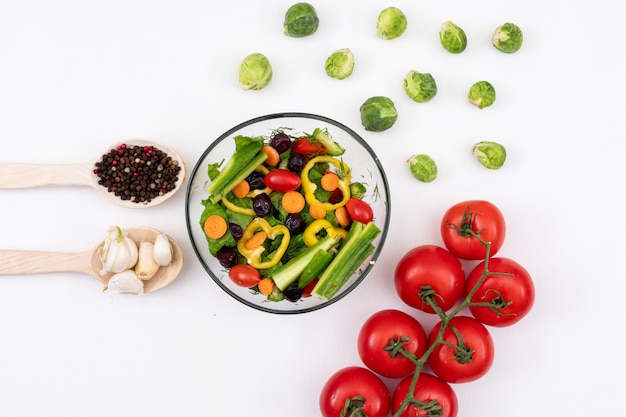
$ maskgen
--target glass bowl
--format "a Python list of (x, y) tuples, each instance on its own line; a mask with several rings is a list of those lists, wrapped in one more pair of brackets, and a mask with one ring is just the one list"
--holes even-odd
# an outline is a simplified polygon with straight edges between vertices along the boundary
[[(216, 284), (228, 294), (245, 305), (265, 312), (281, 314), (293, 314), (314, 311), (337, 302), (345, 297), (358, 286), (375, 266), (375, 262), (382, 250), (388, 231), (390, 215), (390, 197), (387, 179), (380, 161), (367, 143), (354, 131), (342, 124), (326, 117), (307, 113), (278, 113), (257, 117), (244, 122), (228, 130), (211, 143), (201, 156), (190, 174), (186, 197), (186, 220), (188, 232), (194, 251), (203, 267)], [(228, 272), (210, 252), (200, 219), (204, 209), (203, 203), (209, 196), (206, 189), (210, 181), (208, 171), (209, 165), (228, 161), (235, 151), (234, 137), (239, 135), (251, 137), (263, 137), (269, 140), (270, 135), (277, 130), (283, 130), (289, 135), (294, 137), (300, 134), (311, 133), (317, 128), (326, 129), (332, 138), (346, 150), (340, 158), (350, 167), (353, 182), (357, 180), (366, 186), (367, 192), (363, 199), (371, 205), (374, 215), (374, 222), (381, 231), (373, 243), (376, 249), (332, 298), (328, 300), (313, 296), (303, 297), (298, 301), (270, 301), (263, 295), (254, 290), (237, 285), (228, 277)]]

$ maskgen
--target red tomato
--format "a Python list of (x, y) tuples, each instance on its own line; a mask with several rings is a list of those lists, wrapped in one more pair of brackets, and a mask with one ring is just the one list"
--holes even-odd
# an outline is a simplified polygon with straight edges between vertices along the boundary
[(434, 309), (429, 305), (425, 303), (421, 293), (425, 289), (431, 288), (436, 294), (432, 297), (443, 311), (448, 311), (457, 303), (463, 294), (465, 277), (463, 267), (460, 261), (448, 251), (436, 245), (423, 245), (414, 248), (407, 252), (400, 260), (396, 267), (394, 280), (396, 290), (401, 299), (408, 305), (429, 313), (435, 313)]
[(274, 191), (281, 192), (295, 191), (301, 184), (301, 180), (299, 176), (293, 172), (286, 169), (274, 169), (267, 173), (263, 178), (263, 183)]
[(384, 350), (393, 343), (397, 343), (406, 351), (418, 359), (423, 355), (427, 347), (427, 338), (426, 333), (420, 322), (408, 314), (398, 310), (388, 309), (373, 314), (363, 325), (358, 336), (357, 346), (359, 355), (364, 364), (371, 370), (385, 377), (392, 378), (401, 378), (414, 372), (416, 364), (397, 350), (393, 357), (391, 352)]
[(361, 223), (366, 224), (372, 221), (374, 217), (373, 209), (369, 204), (362, 200), (357, 198), (349, 198), (346, 204), (346, 209), (350, 217), (353, 221), (357, 221)]
[[(319, 401), (320, 410), (323, 417), (355, 416), (364, 415), (371, 417), (387, 417), (390, 409), (391, 396), (384, 382), (375, 374), (366, 368), (355, 366), (350, 366), (340, 370), (331, 376), (322, 389)], [(350, 401), (346, 414), (341, 413), (346, 407), (346, 401)], [(364, 413), (353, 412), (361, 408)]]
[(495, 255), (501, 247), (504, 241), (506, 232), (505, 220), (500, 210), (490, 202), (482, 200), (473, 200), (458, 203), (449, 208), (445, 213), (440, 224), (441, 235), (446, 248), (453, 254), (461, 259), (474, 260), (482, 260), (486, 258), (486, 246), (469, 232), (475, 231), (485, 242), (491, 242), (490, 256)]
[[(492, 338), (486, 327), (473, 317), (465, 316), (456, 316), (449, 320), (449, 326), (443, 331), (443, 342), (436, 346), (429, 357), (428, 362), (433, 372), (439, 377), (445, 381), (453, 383), (460, 383), (473, 381), (485, 375), (492, 365), (494, 357), (494, 346)], [(433, 344), (441, 327), (441, 321), (431, 329), (428, 340), (429, 345)], [(456, 332), (460, 334), (460, 341)]]
[(313, 142), (307, 137), (302, 137), (294, 141), (292, 148), (292, 152), (299, 153), (304, 155), (308, 157), (326, 154), (326, 150), (324, 146), (319, 142)]
[[(421, 407), (413, 404), (408, 405), (400, 414), (401, 417), (432, 416), (451, 417), (456, 417), (458, 410), (458, 399), (452, 387), (446, 382), (435, 376), (425, 373), (420, 373), (413, 393), (413, 397), (420, 402)], [(400, 409), (402, 402), (409, 392), (413, 374), (404, 378), (398, 385), (394, 391), (392, 399), (392, 414), (395, 416)], [(431, 402), (436, 400), (436, 404)]]
[[(480, 284), (471, 298), (471, 303), (491, 303), (491, 306), (470, 305), (470, 311), (474, 317), (484, 324), (500, 327), (510, 326), (523, 318), (531, 310), (534, 303), (535, 295), (534, 285), (531, 277), (527, 270), (516, 262), (507, 258), (490, 258), (488, 266), (489, 272), (493, 274), (513, 274), (511, 275), (487, 275)], [(469, 295), (470, 290), (476, 286), (484, 271), (485, 262), (483, 261), (470, 272), (466, 281), (466, 291)]]
[(237, 264), (232, 267), (229, 271), (229, 278), (235, 283), (240, 286), (248, 288), (254, 287), (260, 280), (260, 274), (258, 270), (249, 265), (245, 264)]

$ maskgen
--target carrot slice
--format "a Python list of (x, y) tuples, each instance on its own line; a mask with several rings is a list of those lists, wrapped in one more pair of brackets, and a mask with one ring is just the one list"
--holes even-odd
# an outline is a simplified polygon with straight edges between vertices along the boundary
[(280, 161), (280, 156), (277, 150), (273, 147), (269, 145), (263, 145), (260, 150), (264, 153), (267, 154), (267, 159), (265, 160), (265, 164), (269, 166), (277, 166)]
[(243, 198), (247, 196), (247, 195), (250, 191), (250, 185), (247, 180), (243, 179), (245, 180), (240, 181), (232, 190), (233, 194), (237, 197), (239, 198)]
[(208, 217), (204, 222), (203, 229), (206, 235), (210, 238), (214, 239), (218, 239), (222, 237), (226, 233), (228, 226), (225, 219), (219, 215), (215, 214)]
[(313, 218), (317, 219), (321, 219), (325, 217), (327, 212), (325, 207), (320, 203), (314, 203), (309, 206), (309, 213)]
[(323, 189), (327, 191), (333, 191), (337, 189), (339, 185), (340, 179), (338, 175), (336, 173), (332, 172), (327, 172), (321, 177), (320, 184)]
[(298, 213), (304, 209), (305, 205), (305, 200), (304, 196), (300, 193), (296, 191), (289, 191), (284, 194), (282, 198), (281, 203), (284, 209), (289, 213)]
[(259, 281), (258, 286), (259, 292), (263, 294), (263, 295), (267, 295), (271, 294), (275, 286), (274, 282), (271, 278), (267, 277), (263, 278)]
[(347, 210), (344, 205), (335, 210), (335, 216), (339, 225), (346, 227), (350, 225), (351, 221)]
[(255, 233), (252, 237), (245, 242), (245, 246), (247, 250), (252, 250), (262, 245), (263, 243), (267, 238), (267, 233), (263, 231), (258, 231), (260, 232)]

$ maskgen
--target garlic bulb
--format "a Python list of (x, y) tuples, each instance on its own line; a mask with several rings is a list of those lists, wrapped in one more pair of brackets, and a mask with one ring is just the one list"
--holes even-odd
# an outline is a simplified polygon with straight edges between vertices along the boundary
[(157, 237), (154, 243), (154, 253), (153, 255), (156, 262), (159, 266), (167, 266), (171, 263), (173, 255), (173, 250), (169, 239), (166, 234), (160, 233)]
[(108, 228), (109, 229), (103, 245), (98, 251), (102, 267), (100, 274), (104, 275), (109, 272), (118, 273), (133, 267), (136, 263), (138, 258), (138, 249), (136, 243), (118, 226)]
[(154, 252), (154, 244), (150, 242), (141, 240), (139, 247), (138, 261), (135, 267), (135, 272), (140, 280), (147, 280), (151, 278), (156, 273), (160, 266), (156, 262), (153, 254)]
[(104, 289), (104, 292), (137, 294), (138, 295), (144, 293), (144, 287), (143, 283), (132, 269), (130, 269), (116, 274), (111, 277)]

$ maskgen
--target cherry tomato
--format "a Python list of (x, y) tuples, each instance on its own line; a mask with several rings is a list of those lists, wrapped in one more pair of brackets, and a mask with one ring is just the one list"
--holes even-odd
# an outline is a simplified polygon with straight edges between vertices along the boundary
[(259, 283), (260, 279), (260, 274), (258, 270), (249, 265), (245, 264), (237, 264), (232, 267), (229, 271), (229, 278), (236, 284), (243, 287), (249, 288), (253, 287)]
[(301, 185), (301, 181), (300, 177), (296, 174), (288, 170), (284, 169), (274, 169), (269, 172), (264, 176), (263, 181), (264, 184), (273, 190), (279, 192), (283, 192), (294, 191)]
[(425, 303), (422, 297), (424, 290), (431, 289), (435, 294), (431, 297), (443, 311), (447, 311), (453, 307), (463, 295), (465, 276), (462, 264), (458, 259), (445, 249), (435, 245), (423, 245), (414, 248), (409, 251), (401, 258), (396, 267), (394, 279), (396, 291), (401, 299), (408, 305), (429, 313), (435, 313), (434, 309), (429, 305)]
[[(443, 339), (445, 343), (438, 344), (434, 349), (428, 360), (432, 370), (439, 378), (451, 383), (460, 383), (473, 381), (485, 375), (492, 365), (494, 357), (494, 346), (492, 338), (486, 327), (473, 317), (465, 316), (456, 316), (449, 320), (449, 326), (443, 331)], [(428, 340), (429, 346), (434, 343), (442, 324), (440, 321), (431, 330)], [(457, 331), (460, 337), (457, 336)]]
[(295, 140), (292, 146), (292, 153), (297, 153), (302, 154), (308, 157), (326, 154), (326, 150), (323, 145), (319, 142), (315, 142), (311, 141), (308, 137), (303, 137)]
[(385, 377), (392, 378), (401, 378), (414, 372), (416, 365), (404, 355), (397, 351), (394, 355), (384, 349), (396, 343), (403, 349), (413, 355), (417, 359), (423, 355), (427, 347), (427, 337), (424, 329), (417, 319), (399, 310), (387, 309), (375, 313), (367, 319), (361, 328), (357, 343), (359, 356), (365, 365), (371, 370)]
[[(458, 399), (452, 387), (446, 382), (435, 376), (425, 373), (420, 373), (413, 394), (414, 398), (420, 402), (421, 407), (413, 404), (408, 405), (400, 414), (401, 417), (432, 416), (451, 417), (456, 417), (458, 412)], [(402, 402), (409, 392), (413, 374), (404, 378), (397, 386), (394, 391), (392, 399), (392, 412), (394, 416), (400, 409)], [(432, 403), (435, 399), (437, 403)]]
[[(490, 258), (488, 266), (490, 273), (507, 274), (512, 275), (487, 275), (481, 283), (471, 298), (471, 303), (491, 303), (491, 306), (470, 305), (470, 313), (483, 324), (499, 327), (509, 326), (519, 321), (531, 310), (534, 303), (535, 293), (533, 281), (527, 270), (516, 262), (507, 258)], [(484, 271), (485, 262), (483, 261), (472, 270), (466, 280), (466, 293), (476, 286)]]
[(346, 204), (346, 209), (350, 217), (353, 221), (357, 221), (361, 223), (366, 224), (372, 221), (374, 217), (373, 209), (369, 204), (362, 200), (354, 197), (349, 199)]
[(506, 231), (505, 220), (500, 210), (492, 203), (482, 200), (472, 200), (458, 203), (449, 208), (445, 213), (440, 224), (441, 235), (446, 248), (453, 254), (461, 259), (474, 260), (484, 260), (486, 256), (486, 246), (468, 231), (475, 231), (484, 241), (491, 242), (490, 256), (494, 256), (499, 250), (504, 242)]
[[(366, 415), (370, 417), (387, 417), (390, 410), (391, 396), (385, 384), (378, 376), (368, 369), (357, 366), (351, 366), (339, 370), (328, 379), (321, 392), (319, 402), (320, 410), (323, 417), (356, 416)], [(346, 413), (341, 413), (346, 407), (346, 401), (349, 401), (349, 407)], [(357, 409), (361, 409), (363, 413), (358, 413)]]

